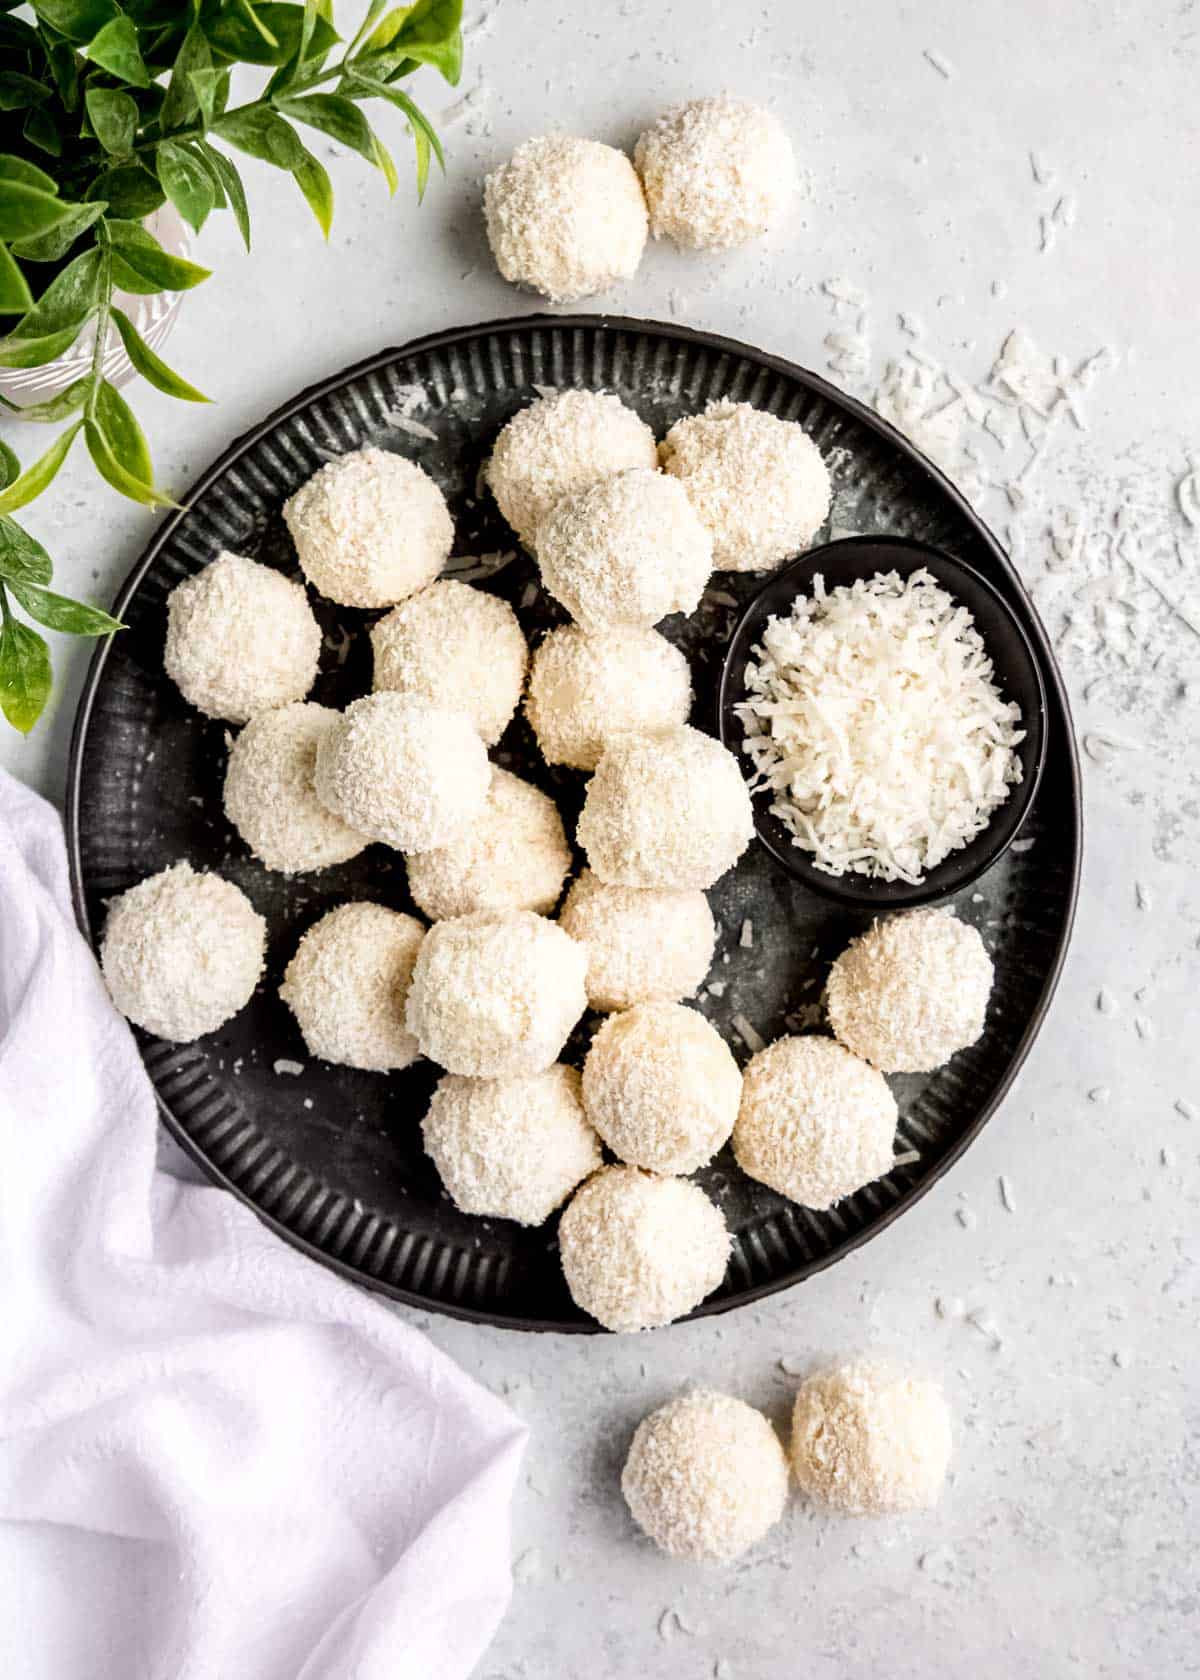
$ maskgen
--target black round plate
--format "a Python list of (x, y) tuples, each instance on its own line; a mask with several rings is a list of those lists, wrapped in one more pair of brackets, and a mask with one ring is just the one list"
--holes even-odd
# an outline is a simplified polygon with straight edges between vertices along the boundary
[(893, 571), (904, 577), (925, 569), (970, 613), (993, 663), (995, 681), (1003, 697), (1019, 705), (1025, 735), (1017, 749), (1023, 776), (982, 832), (926, 873), (919, 885), (849, 873), (839, 877), (819, 868), (772, 809), (773, 794), (761, 789), (754, 797), (755, 827), (760, 839), (776, 860), (805, 886), (843, 905), (878, 912), (929, 904), (961, 892), (995, 864), (1016, 837), (1036, 797), (1046, 749), (1045, 689), (1034, 648), (1015, 611), (975, 569), (925, 543), (894, 537), (848, 538), (824, 545), (787, 564), (765, 582), (749, 603), (730, 640), (718, 695), (720, 735), (749, 773), (750, 763), (742, 751), (746, 734), (736, 708), (745, 697), (745, 669), (771, 617), (788, 617), (798, 596), (811, 594), (816, 576), (822, 576), (827, 590)]
[[(418, 1127), (436, 1073), (426, 1063), (387, 1078), (313, 1062), (275, 988), (302, 931), (336, 901), (366, 897), (409, 908), (403, 869), (395, 854), (374, 846), (344, 867), (294, 879), (267, 872), (251, 858), (222, 815), (226, 729), (187, 708), (161, 669), (166, 599), (171, 587), (229, 547), (294, 573), (280, 505), (328, 456), (374, 441), (419, 459), (445, 489), (456, 521), (458, 557), (487, 555), (488, 586), (512, 602), (531, 637), (558, 619), (537, 586), (536, 573), (476, 481), (499, 426), (541, 388), (575, 386), (614, 390), (661, 434), (676, 417), (727, 396), (803, 422), (832, 464), (837, 527), (913, 537), (954, 554), (989, 578), (1014, 609), (1037, 651), (1047, 696), (1047, 767), (1022, 839), (957, 906), (994, 951), (998, 976), (983, 1040), (933, 1075), (893, 1080), (902, 1116), (897, 1151), (918, 1156), (825, 1215), (800, 1209), (740, 1175), (726, 1151), (698, 1177), (722, 1207), (735, 1239), (727, 1278), (700, 1312), (718, 1312), (795, 1282), (839, 1258), (907, 1208), (964, 1149), (1004, 1094), (1040, 1026), (1066, 950), (1077, 890), (1080, 844), (1078, 769), (1063, 689), (1042, 629), (1000, 547), (958, 493), (911, 445), (869, 411), (790, 362), (712, 335), (631, 319), (533, 316), (434, 335), (380, 355), (303, 393), (232, 446), (164, 523), (115, 602), (129, 629), (97, 649), (77, 717), (68, 788), (68, 836), (78, 920), (93, 940), (102, 926), (105, 900), (181, 856), (236, 881), (269, 920), (268, 975), (249, 1006), (220, 1032), (186, 1047), (138, 1036), (167, 1126), (213, 1177), (244, 1199), (283, 1237), (354, 1279), (411, 1303), (517, 1328), (594, 1330), (568, 1297), (556, 1258), (554, 1225), (537, 1230), (460, 1215), (442, 1194)], [(722, 935), (710, 988), (699, 1004), (736, 1048), (746, 1023), (764, 1039), (817, 1023), (827, 965), (868, 919), (804, 890), (755, 845), (710, 895)], [(716, 687), (726, 643), (759, 579), (717, 575), (697, 616), (663, 627), (691, 657), (697, 694), (694, 722), (716, 731)], [(315, 600), (327, 639), (314, 699), (337, 706), (370, 688), (369, 616)], [(497, 757), (555, 794), (570, 827), (581, 800), (583, 777), (546, 770), (521, 719), (503, 737)], [(581, 1029), (567, 1052), (577, 1058), (587, 1037)]]

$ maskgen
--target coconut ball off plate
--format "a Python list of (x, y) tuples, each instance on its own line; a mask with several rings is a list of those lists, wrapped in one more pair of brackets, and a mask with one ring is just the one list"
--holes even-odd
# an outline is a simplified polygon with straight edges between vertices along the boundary
[(415, 593), (376, 623), (370, 634), (374, 658), (374, 690), (409, 694), (437, 706), (465, 712), (486, 744), (494, 745), (518, 707), (528, 662), (527, 644), (511, 606), (501, 598), (454, 579), (440, 580)]
[(586, 631), (598, 631), (615, 625), (652, 626), (668, 615), (695, 611), (712, 570), (712, 541), (681, 485), (657, 471), (635, 468), (603, 479), (586, 490), (558, 501), (538, 529), (537, 558), (544, 587)]
[(115, 1006), (132, 1022), (163, 1039), (185, 1044), (224, 1025), (249, 1001), (263, 970), (266, 924), (239, 887), (215, 874), (196, 871), (184, 860), (130, 888), (111, 902), (100, 949), (101, 969)]
[(483, 912), (435, 923), (426, 936), (415, 968), (405, 1017), (424, 1054), (448, 1071), (472, 1077), (496, 1079), (537, 1073), (554, 1063), (587, 1004), (584, 983), (586, 953), (559, 926), (529, 911)]
[(528, 1226), (541, 1225), (602, 1162), (599, 1140), (585, 1116), (580, 1093), (580, 1075), (576, 1069), (557, 1063), (537, 1074), (505, 1079), (476, 1079), (447, 1074), (439, 1082), (422, 1125), (423, 1143), (456, 1207), (467, 1214), (511, 1219)]
[(306, 578), (319, 593), (342, 605), (367, 608), (392, 606), (433, 581), (450, 555), (454, 526), (442, 492), (421, 466), (399, 454), (369, 446), (327, 462), (284, 504), (284, 516)]
[(367, 845), (367, 839), (336, 816), (316, 796), (314, 781), (318, 744), (339, 721), (339, 713), (311, 702), (297, 702), (258, 714), (245, 725), (230, 750), (224, 785), (224, 809), (240, 836), (268, 869), (289, 873), (323, 869), (355, 858)]
[(415, 904), (430, 920), (440, 920), (480, 911), (516, 909), (548, 914), (557, 903), (573, 858), (556, 805), (545, 793), (500, 767), (495, 767), (482, 811), (452, 843), (407, 857), (408, 885)]
[(554, 302), (569, 302), (604, 290), (636, 273), (646, 241), (648, 221), (641, 183), (628, 158), (621, 152), (595, 141), (565, 135), (529, 138), (518, 147), (509, 161), (484, 179), (484, 213), (489, 244), (501, 275), (508, 281), (536, 290)]
[(485, 747), (465, 713), (448, 710), (407, 695), (383, 692), (361, 697), (350, 704), (318, 744), (314, 785), (319, 798), (332, 813), (363, 835), (405, 852), (418, 852), (446, 845), (458, 837), (483, 811), (492, 774)]
[(894, 1515), (934, 1506), (940, 1496), (952, 1450), (951, 1415), (940, 1386), (934, 1381), (907, 1373), (886, 1360), (862, 1358), (842, 1362), (809, 1378), (800, 1386), (794, 1405), (791, 1450), (792, 1465), (799, 1485), (816, 1503), (846, 1515)]
[(675, 1003), (645, 1003), (609, 1017), (595, 1034), (583, 1070), (583, 1099), (588, 1118), (605, 1143), (626, 1163), (663, 1174), (687, 1174), (708, 1163), (730, 1136), (738, 1113), (743, 1080), (732, 1054), (719, 1033), (698, 1012)]
[(891, 1171), (898, 1113), (896, 1103), (881, 1073), (826, 1036), (784, 1037), (757, 1053), (745, 1067), (740, 1108), (733, 1134), (734, 1153), (744, 1173), (806, 1207), (821, 1211)]
[(208, 716), (242, 724), (257, 713), (304, 698), (316, 679), (322, 636), (302, 585), (247, 557), (225, 552), (200, 572), (176, 585), (168, 599), (164, 668), (185, 699)]
[(638, 138), (633, 158), (646, 195), (652, 234), (686, 248), (715, 250), (738, 246), (764, 234), (781, 221), (795, 193), (797, 181), (794, 153), (786, 131), (770, 111), (749, 101), (721, 95), (689, 101), (665, 112)]
[(371, 902), (352, 902), (335, 907), (306, 931), (287, 969), (279, 994), (295, 1016), (309, 1053), (326, 1061), (369, 1071), (399, 1070), (411, 1065), (419, 1053), (415, 1038), (404, 1027), (404, 1011), (413, 969), (426, 930), (416, 918)]
[(559, 1228), (560, 1256), (567, 1285), (576, 1304), (610, 1331), (633, 1332), (665, 1325), (693, 1310), (721, 1284), (728, 1263), (730, 1238), (720, 1211), (698, 1186), (685, 1179), (656, 1176), (628, 1166), (612, 1166), (594, 1175), (577, 1191), (562, 1215)]
[(751, 800), (735, 757), (716, 740), (687, 725), (650, 734), (619, 738), (604, 753), (590, 782), (576, 835), (597, 878), (611, 885), (685, 891), (706, 889), (738, 861), (754, 834)]
[(587, 950), (586, 987), (591, 1008), (611, 1013), (640, 1003), (676, 1001), (694, 995), (710, 970), (716, 939), (716, 926), (705, 894), (613, 886), (600, 881), (589, 868), (572, 884), (559, 916), (560, 925)]
[(614, 394), (571, 389), (540, 398), (514, 415), (500, 431), (486, 468), (486, 480), (502, 514), (527, 550), (534, 552), (540, 522), (562, 496), (578, 493), (603, 478), (629, 468), (657, 469), (657, 446), (652, 430)]
[(621, 1490), (634, 1521), (661, 1550), (672, 1556), (696, 1561), (726, 1563), (740, 1557), (778, 1522), (786, 1505), (789, 1481), (787, 1456), (769, 1420), (742, 1400), (703, 1388), (678, 1397), (650, 1413), (637, 1427), (622, 1473)]
[(854, 940), (834, 963), (827, 980), (826, 1001), (831, 1028), (846, 1047), (884, 1072), (921, 1072), (935, 1069), (981, 1037), (994, 976), (993, 964), (978, 931), (945, 909), (918, 909), (876, 922), (868, 931)]
[(747, 404), (722, 400), (711, 403), (703, 413), (682, 418), (670, 428), (659, 451), (664, 472), (682, 485), (713, 542), (713, 565), (718, 570), (749, 572), (768, 570), (807, 548), (827, 517), (831, 500), (830, 475), (819, 449), (798, 422), (786, 420)]
[(593, 771), (607, 745), (621, 734), (650, 732), (686, 722), (692, 705), (691, 673), (684, 654), (655, 629), (622, 624), (590, 633), (575, 625), (565, 625), (551, 631), (534, 653), (525, 710), (547, 763)]

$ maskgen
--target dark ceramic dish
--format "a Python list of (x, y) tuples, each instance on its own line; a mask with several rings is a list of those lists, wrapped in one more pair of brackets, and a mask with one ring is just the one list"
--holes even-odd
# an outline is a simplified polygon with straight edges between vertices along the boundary
[[(477, 479), (499, 427), (541, 388), (573, 386), (614, 390), (661, 434), (678, 417), (727, 396), (803, 422), (831, 461), (839, 528), (911, 537), (958, 556), (997, 588), (1031, 640), (1046, 688), (1046, 767), (1020, 841), (954, 907), (980, 929), (996, 960), (996, 983), (984, 1038), (932, 1075), (894, 1079), (901, 1117), (896, 1147), (906, 1163), (827, 1213), (805, 1211), (742, 1176), (726, 1150), (697, 1177), (721, 1207), (734, 1238), (728, 1276), (699, 1312), (715, 1314), (789, 1285), (836, 1261), (912, 1205), (967, 1146), (1004, 1095), (1042, 1023), (1069, 940), (1081, 851), (1078, 768), (1063, 690), (1044, 633), (1004, 553), (961, 495), (892, 428), (809, 372), (742, 344), (674, 326), (602, 317), (533, 316), (441, 333), (381, 354), (302, 393), (231, 446), (185, 497), (187, 509), (166, 518), (115, 603), (129, 629), (97, 649), (77, 716), (68, 783), (68, 834), (77, 915), (88, 938), (99, 938), (106, 899), (181, 856), (235, 880), (269, 921), (267, 975), (251, 1003), (221, 1031), (185, 1047), (138, 1035), (167, 1127), (208, 1173), (312, 1258), (405, 1302), (509, 1327), (574, 1331), (596, 1329), (569, 1300), (557, 1261), (554, 1230), (465, 1217), (444, 1197), (418, 1128), (437, 1073), (423, 1062), (393, 1077), (356, 1072), (311, 1060), (276, 989), (301, 932), (336, 902), (360, 897), (411, 908), (398, 857), (377, 845), (339, 868), (292, 879), (263, 870), (227, 824), (222, 805), (226, 727), (189, 709), (162, 672), (166, 597), (173, 586), (230, 547), (294, 575), (296, 559), (281, 518), (281, 503), (330, 455), (373, 441), (416, 458), (445, 489), (456, 521), (456, 556), (492, 555), (486, 586), (511, 601), (532, 640), (560, 618)], [(744, 1059), (736, 1022), (749, 1021), (765, 1039), (817, 1023), (827, 965), (870, 918), (808, 891), (755, 845), (710, 894), (720, 933), (714, 974), (721, 983), (699, 1005)], [(698, 615), (663, 626), (692, 659), (698, 725), (715, 733), (721, 658), (758, 579), (716, 576)], [(370, 687), (369, 616), (314, 600), (327, 640), (313, 699), (338, 707)], [(546, 768), (521, 718), (503, 736), (496, 757), (558, 798), (570, 832), (582, 797), (583, 777)], [(565, 1052), (577, 1062), (586, 1042), (586, 1021)]]
[(949, 555), (920, 542), (896, 537), (855, 537), (813, 549), (772, 575), (750, 602), (729, 643), (719, 691), (720, 736), (749, 773), (750, 763), (742, 751), (744, 731), (735, 707), (745, 698), (745, 669), (770, 617), (787, 617), (797, 597), (811, 593), (814, 577), (822, 575), (827, 590), (892, 571), (904, 576), (925, 569), (971, 613), (993, 663), (995, 681), (1004, 699), (1018, 703), (1026, 736), (1017, 749), (1023, 777), (981, 833), (928, 872), (919, 885), (848, 873), (839, 877), (817, 867), (809, 853), (796, 845), (786, 825), (771, 811), (772, 795), (762, 790), (754, 798), (755, 825), (760, 840), (775, 859), (804, 885), (844, 905), (880, 912), (900, 910), (945, 899), (972, 884), (998, 861), (1017, 835), (1035, 799), (1043, 767), (1046, 742), (1045, 691), (1034, 648), (1015, 612), (978, 572)]

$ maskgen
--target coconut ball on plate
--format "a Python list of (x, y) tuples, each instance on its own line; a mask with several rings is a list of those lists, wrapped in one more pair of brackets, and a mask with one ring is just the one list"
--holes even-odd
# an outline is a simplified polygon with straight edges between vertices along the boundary
[(391, 606), (433, 582), (449, 557), (454, 529), (442, 491), (422, 468), (402, 455), (368, 446), (325, 463), (284, 505), (284, 518), (293, 539), (304, 575), (319, 593), (342, 605), (366, 608)]
[(614, 394), (571, 389), (541, 398), (515, 414), (500, 431), (484, 475), (501, 512), (526, 549), (533, 553), (538, 526), (551, 507), (564, 495), (575, 494), (607, 476), (629, 468), (657, 469), (657, 447), (652, 430)]
[(369, 1071), (400, 1070), (410, 1065), (419, 1055), (416, 1039), (404, 1028), (404, 1010), (413, 969), (426, 930), (416, 918), (370, 902), (354, 902), (338, 906), (323, 916), (305, 933), (286, 971), (279, 995), (294, 1014), (309, 1052), (322, 1060)]
[(407, 1007), (407, 1028), (416, 1035), (423, 1053), (450, 1072), (478, 1078), (508, 1078), (540, 1072), (554, 1063), (587, 1004), (584, 983), (586, 953), (558, 925), (528, 911), (484, 912), (435, 923), (426, 936), (415, 969)]
[(821, 1211), (892, 1170), (897, 1105), (882, 1075), (827, 1036), (784, 1037), (756, 1054), (745, 1067), (741, 1104), (733, 1134), (734, 1154), (746, 1174), (806, 1207)]
[(589, 634), (577, 625), (564, 625), (551, 632), (536, 650), (531, 667), (526, 713), (546, 762), (593, 771), (607, 744), (619, 734), (648, 732), (686, 722), (692, 703), (690, 669), (683, 653), (654, 629), (628, 625), (612, 626)]
[(622, 152), (598, 142), (565, 135), (529, 138), (518, 147), (508, 162), (485, 177), (484, 208), (488, 242), (501, 274), (507, 281), (536, 290), (554, 302), (568, 302), (605, 290), (636, 273), (647, 237), (647, 214), (641, 184), (628, 158)]
[(765, 571), (807, 548), (828, 515), (832, 493), (828, 470), (820, 451), (798, 422), (785, 420), (747, 404), (721, 400), (710, 404), (703, 413), (682, 418), (670, 428), (659, 451), (664, 472), (683, 486), (701, 522), (712, 536), (714, 569), (738, 572)]
[(673, 1556), (696, 1561), (727, 1563), (739, 1557), (764, 1536), (782, 1516), (787, 1500), (789, 1478), (787, 1457), (768, 1419), (741, 1400), (702, 1388), (666, 1403), (643, 1419), (634, 1435), (620, 1481), (623, 1495), (635, 1522), (661, 1550)]
[(789, 137), (773, 113), (749, 101), (723, 95), (696, 99), (667, 110), (638, 138), (633, 158), (644, 188), (653, 236), (668, 239), (685, 248), (715, 250), (739, 246), (762, 235), (778, 224), (791, 203), (797, 184), (796, 162)]
[(254, 716), (239, 734), (230, 751), (224, 786), (224, 811), (243, 840), (268, 869), (289, 873), (317, 870), (348, 861), (364, 850), (368, 840), (328, 810), (316, 796), (314, 780), (318, 744), (339, 721), (339, 713), (314, 703), (296, 702)]
[(754, 835), (751, 800), (735, 757), (718, 741), (687, 725), (651, 734), (621, 737), (607, 748), (589, 784), (576, 835), (596, 876), (607, 884), (678, 891), (705, 890), (737, 862)]
[(852, 1516), (895, 1514), (933, 1507), (940, 1496), (952, 1449), (950, 1411), (938, 1383), (909, 1374), (882, 1360), (857, 1359), (835, 1365), (807, 1379), (799, 1389), (794, 1405), (791, 1460), (798, 1483), (816, 1503)]
[(694, 995), (711, 967), (717, 931), (708, 901), (702, 892), (681, 892), (613, 886), (600, 881), (589, 868), (572, 884), (559, 916), (561, 926), (586, 949), (588, 962), (586, 984), (590, 1007), (604, 1012), (623, 1010), (640, 1003), (671, 1002)]
[(408, 856), (407, 863), (409, 888), (416, 905), (430, 920), (441, 920), (486, 910), (522, 909), (547, 914), (556, 906), (573, 858), (556, 805), (545, 793), (502, 768), (495, 767), (482, 812), (457, 838), (446, 845)]
[(242, 724), (255, 714), (304, 698), (316, 679), (322, 636), (302, 585), (247, 557), (225, 552), (200, 572), (176, 585), (168, 597), (164, 668), (185, 699), (208, 716)]
[(560, 1256), (567, 1285), (575, 1303), (610, 1331), (631, 1332), (662, 1326), (690, 1312), (720, 1285), (728, 1263), (730, 1238), (720, 1211), (698, 1186), (686, 1179), (655, 1176), (627, 1166), (612, 1166), (594, 1175), (578, 1190), (562, 1215), (559, 1230)]
[(697, 607), (712, 569), (712, 541), (678, 482), (658, 472), (637, 467), (605, 478), (581, 492), (558, 500), (538, 529), (537, 554), (544, 587), (586, 631), (597, 631), (616, 625), (650, 626), (674, 612), (691, 613)]
[(250, 1000), (263, 968), (266, 922), (238, 887), (215, 874), (195, 871), (182, 860), (111, 900), (100, 950), (101, 969), (114, 1004), (130, 1021), (163, 1039), (185, 1044), (222, 1026)]
[(485, 743), (494, 746), (517, 708), (524, 683), (529, 651), (512, 607), (501, 598), (449, 578), (434, 583), (412, 595), (375, 624), (370, 634), (374, 658), (374, 690), (406, 693), (444, 708), (464, 711)]
[(840, 1042), (884, 1072), (920, 1072), (934, 1070), (981, 1036), (994, 975), (993, 963), (977, 930), (944, 909), (918, 909), (879, 921), (850, 944), (833, 965), (827, 982), (826, 1003), (831, 1027)]
[(382, 691), (352, 702), (318, 743), (315, 777), (316, 794), (329, 810), (363, 835), (405, 852), (418, 852), (445, 845), (458, 838), (483, 811), (492, 773), (484, 746), (466, 714), (436, 706), (411, 696)]
[(730, 1136), (738, 1113), (743, 1080), (732, 1054), (718, 1032), (698, 1012), (676, 1003), (643, 1003), (608, 1018), (595, 1034), (583, 1070), (583, 1100), (589, 1120), (608, 1147), (627, 1164), (663, 1174), (688, 1174), (709, 1162)]
[(424, 1144), (456, 1206), (465, 1213), (510, 1219), (527, 1226), (541, 1225), (581, 1182), (603, 1164), (599, 1142), (583, 1111), (579, 1071), (557, 1062), (539, 1073), (515, 1078), (478, 1079), (446, 1074), (437, 1085), (422, 1127)]

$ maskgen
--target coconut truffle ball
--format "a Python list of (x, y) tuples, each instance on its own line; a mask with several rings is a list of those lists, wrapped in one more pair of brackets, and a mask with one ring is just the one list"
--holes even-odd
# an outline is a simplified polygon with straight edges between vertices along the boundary
[(741, 1104), (733, 1134), (734, 1153), (744, 1173), (806, 1207), (822, 1211), (891, 1170), (898, 1108), (882, 1075), (830, 1038), (812, 1035), (783, 1038), (756, 1054), (745, 1068)]
[(212, 873), (194, 871), (184, 860), (128, 889), (110, 903), (100, 954), (102, 971), (114, 1004), (128, 1019), (158, 1037), (180, 1043), (189, 1042), (222, 1026), (248, 1002), (263, 970), (266, 924), (237, 886)]
[(551, 631), (534, 654), (525, 711), (546, 762), (593, 771), (608, 743), (620, 734), (646, 733), (686, 722), (692, 703), (690, 669), (683, 653), (653, 629), (627, 625), (613, 626), (590, 634), (572, 624)]
[(558, 500), (538, 529), (537, 551), (542, 580), (547, 590), (586, 631), (598, 631), (614, 625), (650, 626), (674, 612), (692, 613), (698, 604), (712, 569), (712, 542), (680, 484), (658, 472), (637, 468), (607, 477), (582, 492)]
[(225, 553), (198, 573), (176, 585), (168, 598), (164, 669), (186, 700), (207, 715), (241, 724), (257, 713), (304, 698), (316, 677), (322, 636), (302, 585), (244, 556)]
[(751, 102), (722, 95), (694, 100), (666, 111), (637, 141), (633, 158), (644, 188), (653, 235), (691, 249), (725, 249), (749, 242), (778, 224), (795, 193), (797, 174), (791, 141), (774, 114)]
[(657, 469), (657, 448), (652, 430), (614, 394), (570, 389), (539, 399), (513, 416), (499, 433), (486, 469), (486, 479), (501, 512), (528, 551), (534, 552), (537, 528), (554, 503), (565, 495), (578, 493), (603, 478), (628, 468)]
[(315, 778), (316, 794), (329, 810), (362, 834), (405, 852), (420, 852), (451, 843), (483, 812), (492, 772), (483, 744), (465, 713), (447, 710), (407, 695), (385, 692), (365, 696), (351, 703), (318, 744)]
[(635, 1432), (622, 1474), (621, 1491), (636, 1523), (660, 1549), (672, 1556), (698, 1561), (727, 1563), (742, 1555), (768, 1532), (783, 1514), (788, 1494), (788, 1458), (767, 1418), (737, 1398), (700, 1389), (661, 1406), (642, 1421)]
[(403, 692), (447, 709), (465, 711), (485, 744), (494, 745), (518, 707), (529, 657), (526, 642), (511, 606), (499, 597), (455, 580), (442, 580), (414, 594), (379, 621), (371, 631), (375, 690)]
[(626, 1163), (665, 1175), (690, 1173), (709, 1162), (730, 1136), (738, 1113), (743, 1078), (722, 1036), (696, 1011), (675, 1003), (643, 1003), (608, 1018), (595, 1034), (583, 1070), (583, 1099), (588, 1118), (604, 1142)]
[(682, 484), (701, 522), (712, 536), (714, 569), (741, 572), (766, 571), (808, 547), (828, 515), (832, 493), (828, 470), (821, 453), (798, 422), (785, 420), (745, 403), (717, 401), (700, 414), (683, 418), (670, 428), (659, 451), (664, 472)]
[(495, 767), (482, 812), (453, 842), (407, 858), (409, 888), (416, 905), (433, 921), (484, 911), (529, 910), (547, 915), (556, 905), (573, 858), (557, 808), (546, 794), (502, 768)]
[(638, 1003), (673, 1002), (695, 994), (711, 966), (717, 931), (707, 899), (702, 892), (681, 892), (609, 886), (587, 869), (571, 886), (559, 917), (560, 925), (587, 950), (586, 986), (590, 1007), (606, 1012), (627, 1009)]
[(453, 524), (442, 492), (421, 467), (399, 454), (369, 446), (328, 462), (285, 503), (284, 516), (305, 575), (317, 592), (342, 605), (365, 608), (391, 606), (428, 585), (442, 569), (453, 543)]
[(867, 932), (854, 940), (834, 963), (827, 983), (826, 1002), (831, 1028), (844, 1045), (885, 1072), (932, 1071), (981, 1037), (994, 974), (992, 961), (977, 930), (944, 909), (920, 909), (877, 922)]
[(404, 1027), (404, 1010), (412, 973), (426, 930), (416, 918), (373, 903), (356, 902), (340, 905), (320, 918), (303, 936), (286, 972), (279, 994), (295, 1016), (309, 1053), (326, 1061), (371, 1071), (400, 1070), (414, 1062), (419, 1053), (415, 1038)]
[(321, 869), (350, 860), (364, 849), (368, 841), (327, 809), (316, 796), (314, 778), (318, 744), (339, 721), (339, 713), (314, 703), (297, 702), (255, 716), (247, 723), (230, 750), (224, 785), (224, 811), (243, 840), (268, 869), (289, 873)]
[(493, 1080), (537, 1073), (552, 1065), (586, 1006), (584, 979), (587, 955), (559, 926), (529, 911), (483, 912), (433, 924), (426, 937), (415, 969), (407, 1007), (407, 1028), (417, 1036), (422, 1052), (449, 1072)]
[(485, 177), (484, 208), (488, 240), (501, 275), (510, 282), (534, 289), (554, 302), (569, 302), (604, 290), (636, 273), (647, 235), (647, 209), (638, 177), (625, 154), (595, 141), (566, 136), (532, 137), (517, 148), (509, 162)]
[(564, 1212), (559, 1227), (559, 1251), (566, 1281), (574, 1302), (610, 1331), (630, 1332), (662, 1326), (688, 1313), (720, 1285), (728, 1262), (730, 1239), (720, 1211), (698, 1186), (686, 1179), (657, 1177), (628, 1166), (612, 1166), (593, 1176), (575, 1195)]
[(952, 1448), (950, 1413), (939, 1384), (907, 1374), (884, 1362), (862, 1359), (842, 1363), (810, 1377), (798, 1390), (794, 1409), (791, 1457), (797, 1481), (815, 1502), (845, 1514), (864, 1515), (894, 1514), (933, 1507), (940, 1496)]
[(522, 1077), (483, 1080), (446, 1074), (438, 1084), (422, 1125), (424, 1144), (456, 1206), (465, 1213), (505, 1218), (530, 1226), (541, 1225), (602, 1162), (599, 1141), (586, 1119), (580, 1096), (580, 1074), (558, 1062), (542, 1072)]
[(753, 836), (751, 801), (735, 757), (717, 741), (687, 725), (653, 734), (619, 738), (607, 748), (590, 783), (576, 833), (597, 878), (611, 885), (683, 891), (707, 889), (736, 862)]

